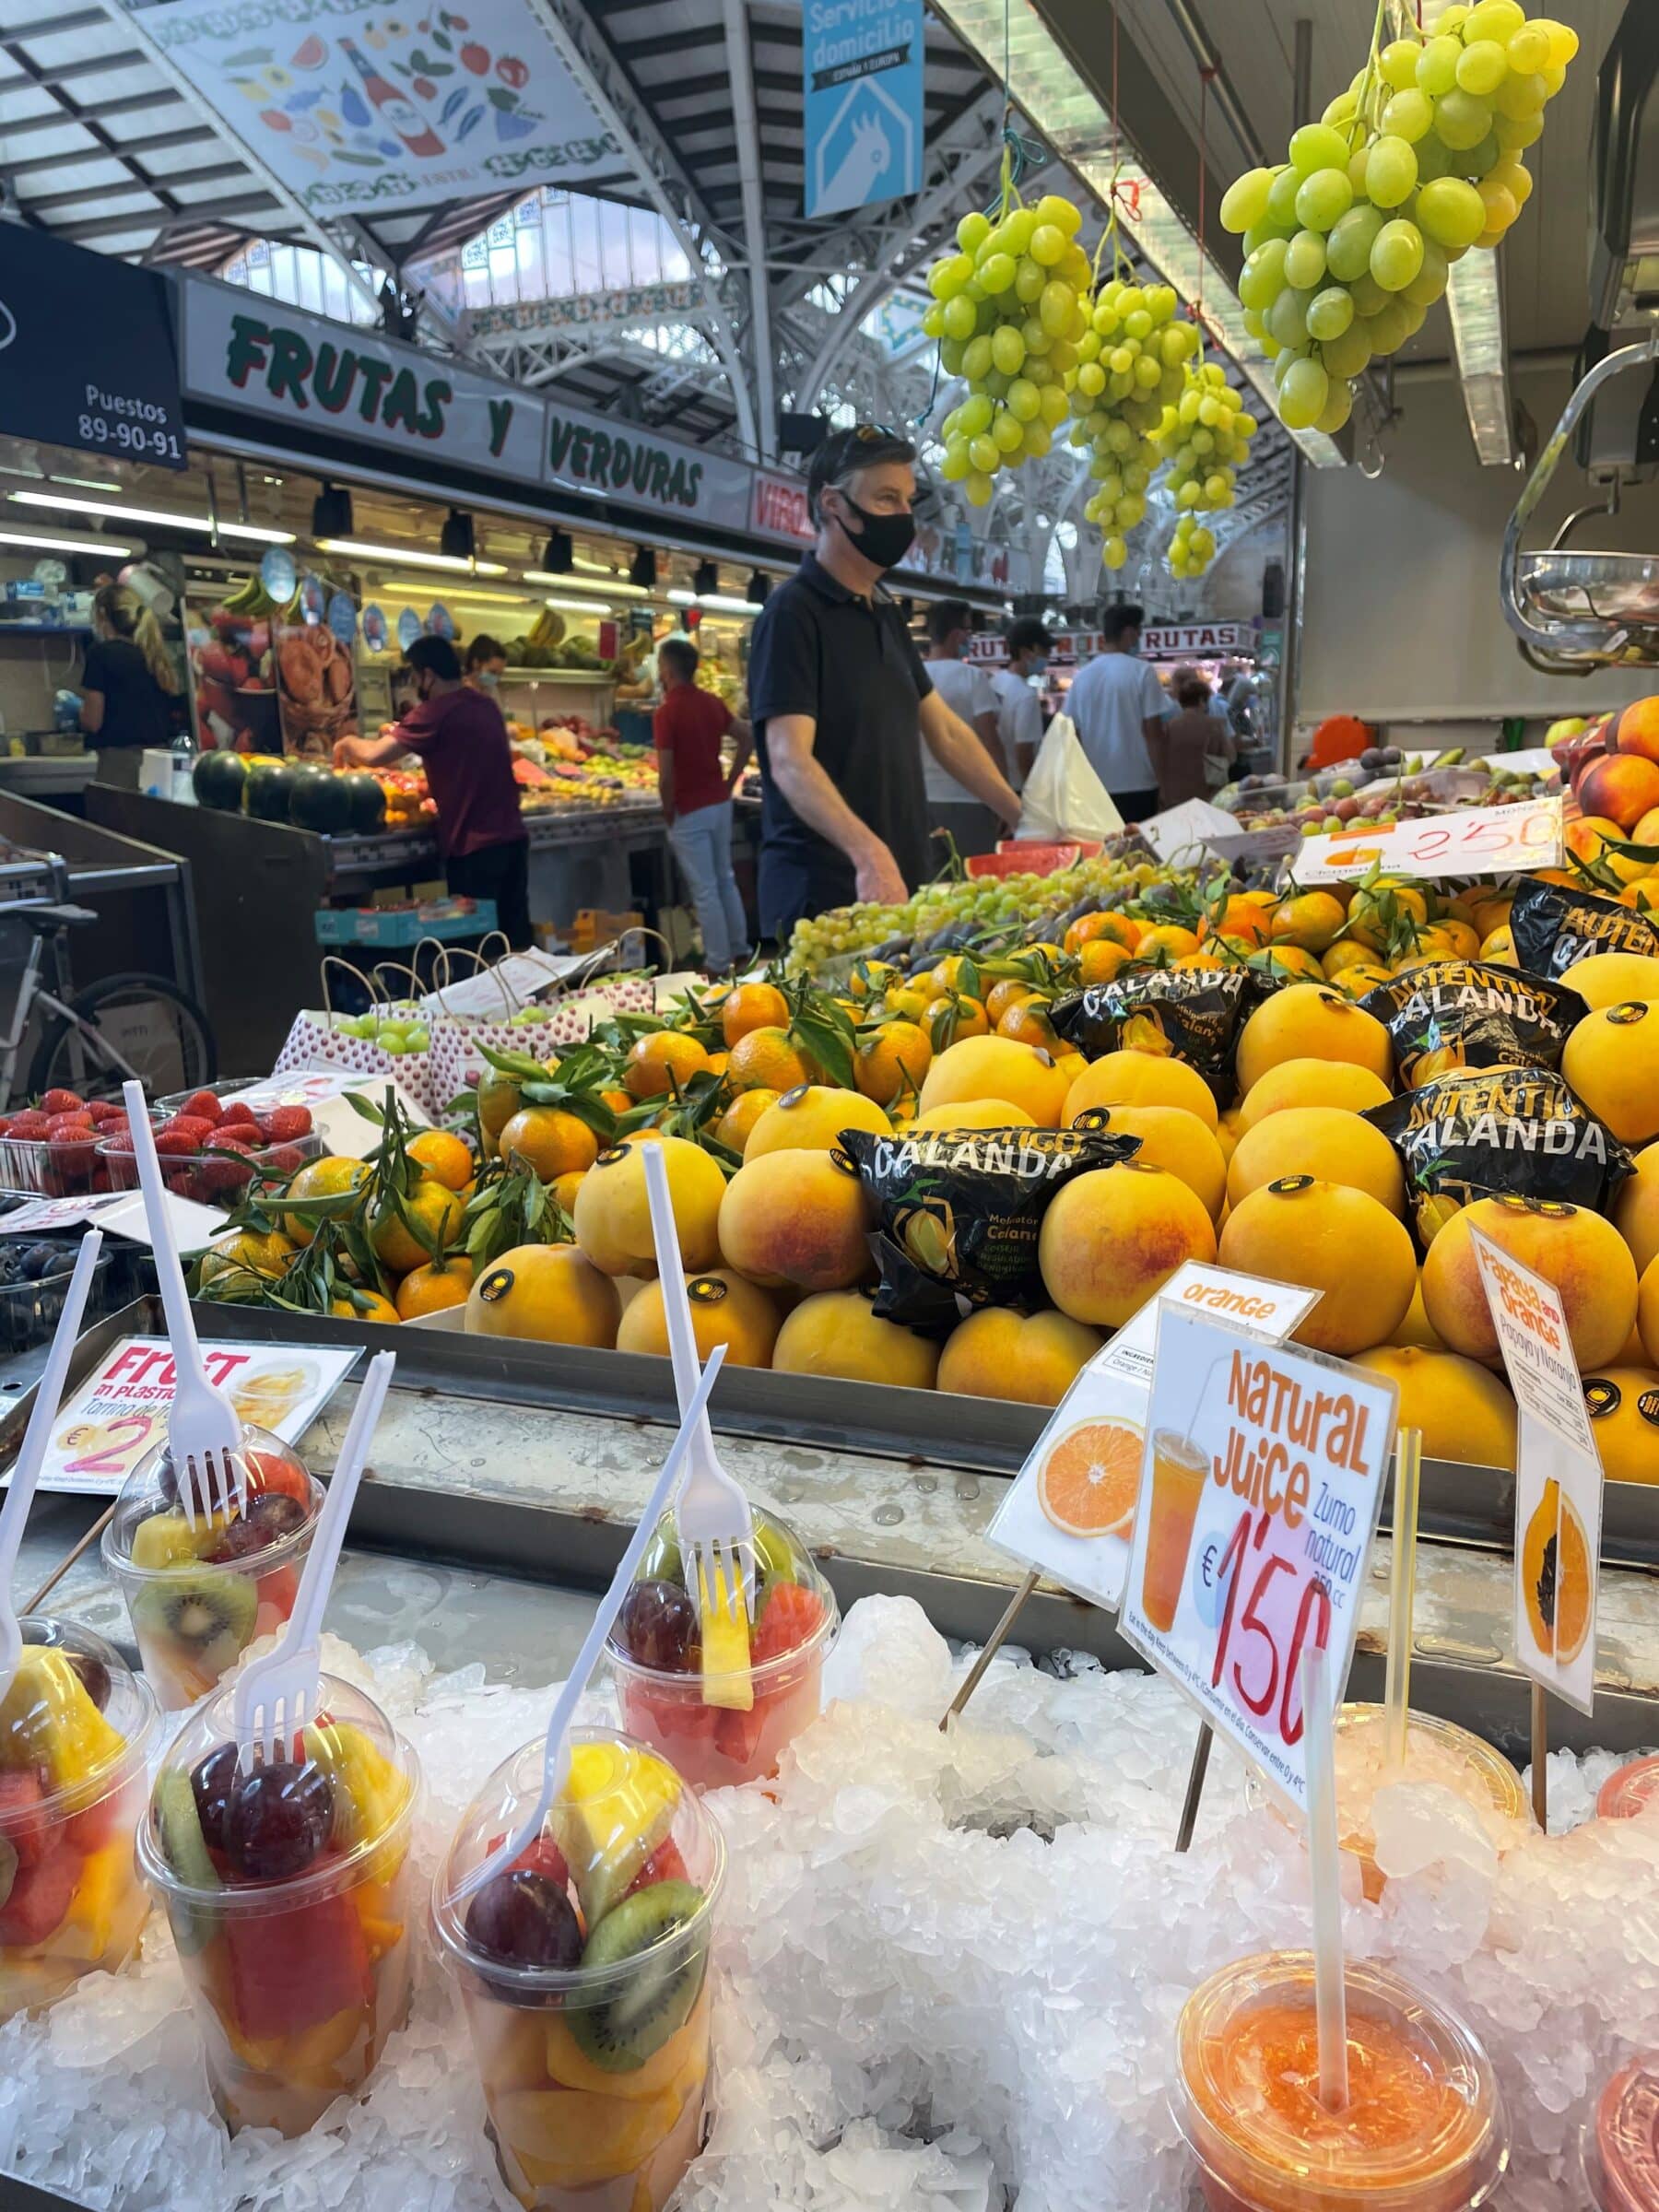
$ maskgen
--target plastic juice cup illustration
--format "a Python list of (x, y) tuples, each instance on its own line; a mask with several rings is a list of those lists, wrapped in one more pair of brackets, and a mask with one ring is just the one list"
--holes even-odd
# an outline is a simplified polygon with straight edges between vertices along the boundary
[(1159, 1430), (1153, 1436), (1153, 1475), (1142, 1593), (1143, 1610), (1152, 1626), (1166, 1635), (1172, 1630), (1188, 1562), (1195, 1520), (1208, 1470), (1207, 1457), (1194, 1441), (1172, 1430)]
[(1611, 1774), (1602, 1785), (1596, 1799), (1596, 1814), (1603, 1818), (1629, 1818), (1644, 1810), (1659, 1794), (1659, 1757), (1651, 1755), (1630, 1761)]
[(1198, 2162), (1203, 2194), (1211, 2212), (1465, 2212), (1488, 2201), (1507, 2163), (1507, 2125), (1493, 2070), (1481, 2047), (1459, 2021), (1390, 1971), (1355, 1961), (1346, 1969), (1349, 2094), (1345, 2109), (1332, 2112), (1321, 2102), (1312, 1953), (1284, 1952), (1255, 1955), (1227, 1967), (1194, 1993), (1179, 2019), (1175, 2119)]
[(490, 2124), (505, 2182), (520, 2203), (539, 2212), (662, 2212), (703, 2144), (710, 2050), (709, 1944), (725, 1863), (720, 1830), (670, 1765), (644, 1746), (605, 1730), (571, 1731), (569, 1773), (540, 1835), (509, 1868), (457, 1904), (453, 1891), (540, 1798), (545, 1748), (539, 1737), (501, 1764), (467, 1811), (434, 1881), (431, 1913), (441, 1951), (463, 1993)]
[(270, 1430), (276, 1430), (284, 1418), (295, 1409), (316, 1382), (317, 1371), (312, 1363), (302, 1361), (290, 1366), (251, 1376), (243, 1383), (230, 1390), (231, 1402), (241, 1421)]
[(341, 1680), (324, 1675), (316, 1723), (307, 1725), (286, 1759), (244, 1766), (239, 1759), (229, 1689), (204, 1705), (186, 1722), (162, 1764), (138, 1838), (138, 1862), (169, 1913), (204, 2045), (209, 2085), (228, 2127), (269, 2126), (290, 2137), (308, 2131), (335, 2100), (361, 2087), (406, 2016), (412, 1979), (414, 1893), (407, 1856), (420, 1779), (418, 1759), (371, 1700)]
[(0, 1705), (0, 2018), (51, 2004), (90, 1971), (119, 1970), (132, 1955), (149, 1909), (149, 1897), (133, 1862), (133, 1838), (145, 1805), (148, 1751), (159, 1723), (155, 1697), (103, 1640), (77, 1627), (43, 1617), (22, 1618), (23, 1654)]
[(1597, 2212), (1655, 2212), (1659, 2206), (1659, 2058), (1650, 2055), (1635, 2060), (1608, 2081), (1583, 2131), (1581, 2141), (1584, 2178), (1589, 2198)]
[(686, 1583), (672, 1514), (661, 1520), (612, 1630), (606, 1654), (616, 1681), (622, 1728), (660, 1752), (695, 1789), (735, 1785), (773, 1774), (787, 1745), (819, 1715), (822, 1667), (840, 1624), (835, 1598), (794, 1532), (773, 1515), (755, 1513), (755, 1609), (751, 1623), (717, 1623), (718, 1635), (708, 1634)]
[(262, 1430), (249, 1427), (239, 1448), (249, 1491), (248, 1512), (237, 1516), (218, 1510), (193, 1528), (179, 1505), (177, 1485), (166, 1445), (154, 1449), (128, 1477), (102, 1538), (104, 1565), (124, 1597), (144, 1668), (164, 1711), (184, 1710), (207, 1694), (252, 1641), (277, 1631), (289, 1618), (324, 1493), (288, 1445)]

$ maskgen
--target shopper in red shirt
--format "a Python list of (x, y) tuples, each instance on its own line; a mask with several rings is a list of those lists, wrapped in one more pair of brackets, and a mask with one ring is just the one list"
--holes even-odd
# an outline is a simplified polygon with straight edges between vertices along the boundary
[(516, 949), (532, 943), (527, 888), (527, 833), (520, 808), (507, 727), (493, 698), (464, 683), (461, 662), (451, 641), (425, 635), (409, 645), (406, 659), (415, 677), (418, 704), (378, 737), (343, 736), (334, 747), (335, 766), (382, 767), (413, 752), (421, 760), (435, 806), (439, 846), (452, 894), (494, 900), (498, 925)]
[[(656, 663), (664, 700), (653, 717), (660, 794), (671, 844), (693, 903), (702, 935), (705, 967), (717, 974), (748, 963), (754, 954), (732, 864), (733, 794), (753, 748), (750, 724), (734, 716), (718, 697), (695, 684), (700, 656), (689, 637), (675, 636), (663, 641)], [(727, 733), (735, 734), (737, 746), (730, 771), (723, 769), (721, 745)]]

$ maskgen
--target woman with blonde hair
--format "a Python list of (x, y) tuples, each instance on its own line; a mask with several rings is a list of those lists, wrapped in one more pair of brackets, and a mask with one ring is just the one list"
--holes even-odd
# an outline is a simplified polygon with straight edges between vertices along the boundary
[(127, 788), (137, 787), (143, 748), (171, 746), (180, 701), (180, 681), (156, 615), (135, 589), (116, 582), (100, 587), (93, 600), (94, 641), (86, 653), (82, 680), (81, 729), (97, 742), (100, 780)]

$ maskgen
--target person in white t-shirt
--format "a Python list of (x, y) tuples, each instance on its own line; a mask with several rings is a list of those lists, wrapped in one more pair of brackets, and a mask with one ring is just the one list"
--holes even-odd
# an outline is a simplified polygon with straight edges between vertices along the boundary
[[(945, 704), (973, 731), (995, 769), (1007, 772), (998, 732), (999, 702), (985, 672), (965, 657), (972, 632), (971, 611), (964, 600), (948, 599), (936, 602), (928, 610), (927, 623), (930, 643), (925, 662), (926, 673)], [(991, 851), (996, 841), (999, 826), (991, 812), (924, 750), (923, 761), (929, 826), (931, 831), (947, 831), (962, 857)]]
[(1151, 667), (1137, 657), (1145, 611), (1139, 606), (1121, 604), (1103, 609), (1100, 623), (1104, 649), (1079, 670), (1070, 688), (1066, 707), (1085, 753), (1126, 823), (1142, 819), (1159, 809), (1152, 747), (1159, 724), (1174, 709)]
[(1021, 790), (1033, 764), (1043, 733), (1041, 704), (1034, 684), (1046, 667), (1051, 635), (1040, 618), (1027, 617), (1015, 619), (1004, 631), (1008, 665), (992, 671), (990, 681), (998, 701), (998, 731), (1005, 774), (1016, 792)]

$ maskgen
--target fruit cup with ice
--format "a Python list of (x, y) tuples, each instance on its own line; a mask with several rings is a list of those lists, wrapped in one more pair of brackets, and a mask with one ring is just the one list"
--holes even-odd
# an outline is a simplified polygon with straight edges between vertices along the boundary
[(697, 1789), (738, 1784), (774, 1773), (785, 1748), (820, 1712), (822, 1665), (840, 1624), (835, 1598), (796, 1535), (781, 1519), (756, 1511), (752, 1554), (755, 1596), (753, 1620), (703, 1618), (690, 1593), (671, 1512), (660, 1522), (614, 1625), (607, 1646), (624, 1729), (658, 1748)]
[(88, 1971), (119, 1970), (132, 1955), (147, 1912), (148, 1897), (133, 1863), (133, 1840), (145, 1803), (148, 1752), (159, 1724), (155, 1697), (102, 1639), (68, 1622), (24, 1617), (22, 1656), (0, 1704), (0, 2018), (55, 2001)]
[(287, 1443), (257, 1427), (246, 1425), (238, 1452), (245, 1477), (247, 1511), (221, 1504), (193, 1527), (181, 1506), (171, 1457), (165, 1443), (147, 1454), (126, 1481), (102, 1538), (103, 1561), (125, 1599), (144, 1669), (165, 1710), (185, 1709), (207, 1694), (252, 1641), (277, 1631), (291, 1615), (324, 1492)]
[(454, 1890), (537, 1804), (546, 1754), (539, 1737), (502, 1763), (466, 1812), (434, 1884), (431, 1911), (442, 1954), (463, 1992), (492, 2133), (507, 2183), (521, 2204), (542, 2212), (662, 2212), (703, 2142), (710, 2041), (709, 1943), (725, 1859), (720, 1831), (674, 1769), (644, 1746), (606, 1731), (572, 1729), (568, 1773), (538, 1835), (507, 1868), (463, 1899)]
[(340, 1680), (322, 1676), (317, 1716), (274, 1762), (238, 1756), (229, 1688), (200, 1707), (184, 1724), (161, 1766), (138, 1837), (138, 1864), (167, 1909), (202, 2037), (209, 2082), (227, 2125), (271, 2127), (290, 2137), (308, 2131), (335, 2098), (360, 2088), (406, 2014), (412, 1974), (410, 1831), (420, 1783), (418, 1759), (369, 1697)]

